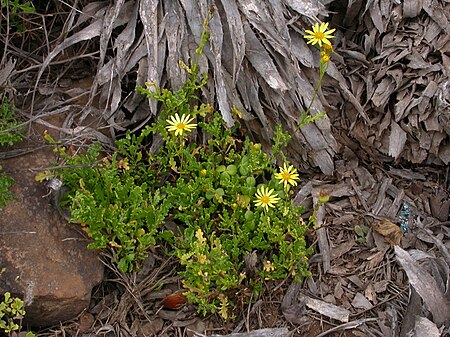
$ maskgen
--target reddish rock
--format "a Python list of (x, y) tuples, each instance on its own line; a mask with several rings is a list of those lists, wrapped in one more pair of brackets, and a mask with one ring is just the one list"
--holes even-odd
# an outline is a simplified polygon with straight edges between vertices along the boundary
[(51, 165), (54, 157), (50, 148), (3, 161), (1, 164), (5, 172), (15, 179), (15, 183), (11, 189), (16, 198), (8, 202), (7, 206), (0, 210), (0, 268), (6, 268), (6, 272), (0, 276), (0, 293), (8, 291), (24, 299), (26, 306), (26, 322), (32, 326), (46, 326), (74, 318), (89, 305), (92, 288), (103, 280), (103, 266), (95, 252), (87, 250), (87, 240), (82, 234), (77, 225), (67, 223), (50, 203), (50, 198), (46, 196), (49, 192), (42, 184), (35, 181), (36, 170)]

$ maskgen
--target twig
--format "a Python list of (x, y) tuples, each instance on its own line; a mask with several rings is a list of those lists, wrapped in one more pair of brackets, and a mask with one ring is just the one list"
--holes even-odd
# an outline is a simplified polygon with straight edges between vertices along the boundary
[(0, 232), (0, 235), (18, 234), (35, 234), (38, 232), (30, 231), (31, 232), (25, 231), (12, 231), (10, 232)]
[(371, 322), (376, 321), (379, 319), (377, 318), (366, 318), (368, 319), (363, 319), (346, 323), (339, 325), (328, 330), (316, 336), (317, 337), (322, 337), (327, 335), (333, 332), (355, 328), (367, 322)]

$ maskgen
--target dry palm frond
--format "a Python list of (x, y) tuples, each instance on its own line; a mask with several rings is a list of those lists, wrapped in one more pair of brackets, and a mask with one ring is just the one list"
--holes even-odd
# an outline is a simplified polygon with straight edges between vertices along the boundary
[[(364, 114), (350, 107), (340, 111), (334, 125), (345, 134), (355, 139), (357, 144), (367, 152), (372, 160), (377, 159), (384, 162), (409, 162), (415, 164), (427, 164), (448, 165), (450, 161), (450, 65), (450, 6), (448, 1), (436, 0), (410, 1), (396, 1), (376, 0), (371, 2), (357, 1), (351, 2), (339, 9), (343, 34), (339, 51), (344, 56), (338, 67), (346, 81), (350, 83), (351, 91), (364, 107)], [(344, 142), (352, 148), (352, 142)], [(358, 119), (358, 115), (367, 117)]]

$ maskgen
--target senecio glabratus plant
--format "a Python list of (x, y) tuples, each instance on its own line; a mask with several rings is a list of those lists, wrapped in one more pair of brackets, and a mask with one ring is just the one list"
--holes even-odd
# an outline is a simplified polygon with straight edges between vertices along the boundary
[[(203, 314), (216, 312), (225, 318), (233, 317), (232, 308), (255, 292), (261, 291), (263, 282), (291, 277), (297, 280), (309, 275), (307, 257), (311, 252), (304, 239), (308, 224), (302, 220), (302, 208), (294, 206), (291, 200), (293, 190), (300, 178), (296, 168), (287, 161), (282, 149), (291, 137), (276, 128), (272, 150), (269, 155), (263, 151), (260, 145), (239, 133), (239, 113), (235, 111), (236, 126), (227, 128), (221, 116), (211, 105), (203, 103), (193, 104), (196, 92), (206, 84), (206, 75), (200, 76), (198, 62), (194, 59), (189, 66), (180, 61), (180, 65), (187, 73), (187, 79), (182, 88), (174, 92), (149, 83), (144, 87), (136, 87), (139, 92), (161, 103), (159, 118), (151, 125), (146, 126), (138, 135), (128, 133), (116, 143), (118, 151), (100, 160), (100, 145), (93, 145), (83, 154), (73, 154), (59, 144), (55, 150), (63, 160), (62, 165), (69, 168), (57, 169), (57, 173), (69, 190), (67, 200), (73, 221), (80, 223), (92, 239), (91, 248), (110, 248), (119, 267), (124, 272), (135, 270), (147, 255), (150, 248), (157, 245), (165, 247), (165, 253), (178, 257), (181, 267), (180, 273), (186, 296)], [(319, 33), (324, 30), (322, 26), (315, 30), (313, 42), (328, 46), (329, 30), (321, 37)], [(200, 45), (196, 52), (198, 58), (208, 38), (206, 22)], [(146, 146), (150, 139), (159, 146)]]
[(321, 118), (325, 115), (325, 112), (320, 113), (315, 115), (314, 116), (310, 114), (310, 110), (315, 99), (321, 87), (323, 77), (325, 74), (329, 64), (330, 56), (334, 51), (330, 41), (335, 36), (331, 35), (336, 29), (332, 29), (328, 30), (329, 23), (322, 22), (321, 24), (317, 23), (312, 27), (312, 31), (310, 30), (306, 30), (306, 35), (303, 37), (308, 40), (307, 43), (313, 45), (318, 45), (320, 50), (319, 77), (319, 79), (308, 107), (306, 111), (302, 112), (300, 120), (298, 123), (299, 127), (303, 126), (311, 122), (313, 122)]

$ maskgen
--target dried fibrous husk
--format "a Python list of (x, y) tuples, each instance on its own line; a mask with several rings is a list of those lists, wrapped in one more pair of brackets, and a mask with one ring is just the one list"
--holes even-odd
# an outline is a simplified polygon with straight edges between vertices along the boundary
[[(386, 162), (409, 162), (415, 164), (428, 164), (447, 165), (450, 161), (449, 139), (450, 131), (450, 80), (449, 76), (450, 26), (450, 3), (438, 0), (408, 1), (401, 2), (382, 0), (376, 0), (371, 2), (353, 1), (348, 3), (347, 12), (344, 22), (343, 34), (337, 52), (342, 55), (342, 63), (337, 66), (350, 85), (352, 94), (360, 100), (364, 106), (364, 114), (348, 109), (342, 113), (344, 118), (334, 123), (339, 130), (347, 129), (350, 136), (373, 158)], [(351, 120), (351, 124), (346, 124), (341, 121)]]

